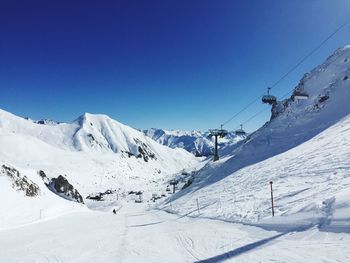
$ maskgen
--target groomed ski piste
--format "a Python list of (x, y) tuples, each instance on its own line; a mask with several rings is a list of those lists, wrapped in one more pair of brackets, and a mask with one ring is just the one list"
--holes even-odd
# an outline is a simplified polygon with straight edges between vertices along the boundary
[[(159, 144), (140, 132), (102, 115), (85, 114), (70, 124), (62, 123), (39, 124), (0, 110), (0, 254), (1, 262), (350, 262), (350, 45), (338, 50), (321, 65), (304, 76), (298, 87), (308, 94), (308, 100), (289, 99), (277, 105), (275, 117), (246, 139), (220, 148), (221, 160), (213, 162), (207, 158), (198, 158), (183, 149), (172, 149)], [(55, 193), (46, 181), (62, 174), (83, 197), (84, 204), (69, 196)], [(270, 181), (272, 181), (276, 216), (271, 216)], [(176, 192), (172, 194), (171, 180), (179, 181)], [(100, 194), (101, 201), (86, 198)], [(43, 171), (48, 176), (43, 179), (39, 171)]]

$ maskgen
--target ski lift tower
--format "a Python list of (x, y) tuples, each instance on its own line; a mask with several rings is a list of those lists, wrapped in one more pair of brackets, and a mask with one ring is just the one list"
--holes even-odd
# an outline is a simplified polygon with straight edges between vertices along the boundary
[(209, 131), (210, 135), (215, 137), (215, 144), (214, 161), (215, 161), (219, 160), (218, 149), (218, 137), (223, 138), (228, 134), (228, 131), (224, 129), (222, 124), (220, 129), (210, 129)]

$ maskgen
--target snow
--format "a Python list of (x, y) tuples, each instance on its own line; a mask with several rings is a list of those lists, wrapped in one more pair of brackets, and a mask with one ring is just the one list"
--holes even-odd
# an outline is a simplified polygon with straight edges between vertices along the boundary
[[(269, 229), (280, 230), (317, 226), (323, 230), (338, 232), (350, 232), (350, 178), (349, 173), (350, 167), (348, 162), (350, 155), (350, 109), (348, 101), (350, 97), (349, 82), (343, 77), (350, 74), (349, 60), (344, 59), (350, 57), (350, 48), (344, 48), (338, 50), (323, 64), (306, 75), (301, 82), (309, 96), (309, 100), (297, 101), (288, 100), (288, 105), (279, 115), (243, 141), (222, 150), (223, 158), (217, 162), (210, 162), (196, 174), (196, 178), (192, 186), (172, 197), (160, 207), (170, 210), (170, 205), (175, 212), (183, 214), (196, 210), (196, 198), (205, 208), (202, 212), (204, 217), (219, 218), (235, 222), (261, 226)], [(270, 221), (271, 209), (269, 186), (270, 179), (273, 181), (277, 217)], [(323, 94), (329, 94), (329, 99), (320, 104), (319, 97)]]
[[(167, 146), (173, 148), (182, 148), (194, 154), (199, 154), (204, 156), (208, 156), (213, 154), (214, 145), (214, 138), (209, 138), (209, 132), (191, 131), (182, 131), (178, 130), (172, 131), (161, 129), (152, 128), (144, 131), (145, 134), (159, 143)], [(225, 138), (220, 138), (219, 143), (219, 147), (230, 144), (234, 144), (246, 138), (246, 135), (237, 135), (233, 132), (229, 132)]]
[[(160, 182), (172, 174), (191, 167), (199, 162), (193, 155), (181, 149), (172, 149), (159, 144), (138, 131), (117, 122), (104, 115), (85, 114), (72, 123), (63, 123), (52, 126), (33, 123), (32, 121), (21, 118), (4, 111), (0, 109), (0, 165), (5, 164), (15, 168), (39, 185), (44, 195), (32, 200), (20, 198), (7, 193), (13, 191), (9, 180), (0, 177), (1, 181), (1, 188), (7, 191), (0, 191), (0, 198), (8, 201), (7, 205), (18, 212), (8, 213), (4, 209), (0, 209), (0, 220), (5, 220), (2, 225), (6, 226), (32, 222), (34, 218), (38, 218), (40, 209), (44, 209), (48, 213), (54, 213), (53, 209), (48, 208), (49, 204), (57, 206), (57, 214), (61, 213), (66, 207), (60, 208), (61, 198), (52, 197), (51, 192), (47, 192), (46, 188), (38, 174), (38, 170), (43, 170), (49, 178), (64, 175), (81, 194), (85, 198), (88, 194), (111, 189), (117, 190), (121, 194), (131, 190), (139, 190), (146, 191), (149, 196)], [(150, 153), (147, 163), (142, 157), (137, 159), (138, 146)], [(95, 140), (90, 143), (88, 134), (92, 134)], [(41, 204), (40, 200), (46, 200), (46, 204)], [(31, 204), (29, 210), (26, 201)], [(22, 214), (18, 211), (29, 211)], [(130, 157), (127, 152), (135, 155)], [(10, 203), (14, 201), (17, 205)]]
[[(231, 175), (203, 187), (201, 180), (186, 192), (179, 192), (177, 196), (172, 197), (169, 201), (177, 212), (185, 213), (196, 209), (195, 199), (199, 200), (203, 206), (213, 204), (202, 211), (203, 215), (212, 218), (222, 218), (244, 223), (269, 224), (279, 229), (283, 226), (277, 225), (285, 224), (289, 229), (297, 226), (302, 227), (319, 224), (321, 228), (331, 228), (335, 232), (337, 227), (350, 233), (350, 184), (349, 165), (348, 161), (350, 157), (350, 115), (312, 139), (286, 152), (268, 159), (264, 161), (244, 168)], [(271, 216), (269, 181), (273, 180), (276, 214), (280, 216), (279, 222), (261, 222)], [(224, 159), (217, 163), (216, 173), (224, 173), (224, 169), (228, 169)], [(199, 175), (206, 182), (204, 172)]]
[(0, 230), (11, 228), (22, 225), (34, 223), (46, 219), (54, 218), (60, 215), (70, 213), (74, 211), (84, 211), (88, 209), (82, 205), (75, 202), (71, 202), (56, 195), (49, 190), (44, 184), (44, 183), (38, 175), (30, 169), (26, 169), (19, 171), (25, 174), (26, 176), (40, 187), (40, 192), (38, 197), (26, 197), (23, 191), (15, 191), (11, 186), (11, 182), (5, 176), (0, 173), (0, 184), (1, 188), (0, 195), (1, 202), (0, 219)]
[[(84, 114), (71, 123), (43, 122), (39, 124), (0, 110), (0, 166), (5, 165), (17, 169), (19, 174), (39, 186), (38, 196), (29, 197), (22, 191), (16, 191), (4, 172), (0, 172), (0, 257), (3, 262), (242, 262), (350, 262), (350, 131), (349, 80), (345, 77), (350, 75), (350, 45), (338, 50), (323, 64), (305, 75), (296, 89), (306, 92), (309, 97), (306, 101), (289, 99), (279, 103), (274, 110), (274, 118), (244, 140), (225, 144), (220, 150), (221, 159), (216, 162), (194, 156), (183, 149), (187, 139), (197, 147), (206, 135), (199, 132), (153, 130), (143, 133), (118, 122), (105, 115)], [(67, 200), (49, 190), (37, 172), (42, 169), (50, 179), (63, 174), (83, 196), (85, 205)], [(275, 205), (275, 216), (271, 217), (270, 182), (272, 180)], [(174, 195), (166, 190), (173, 179), (180, 181)], [(87, 195), (106, 193), (101, 201), (86, 199)], [(133, 193), (141, 191), (143, 203), (136, 203), (140, 196)], [(164, 196), (155, 202), (150, 200), (153, 195)]]
[(350, 259), (349, 245), (350, 241), (349, 235), (342, 233), (325, 233), (312, 228), (303, 232), (288, 232), (280, 233), (272, 231), (266, 231), (260, 228), (200, 218), (181, 217), (160, 211), (150, 210), (142, 205), (125, 203), (123, 207), (117, 214), (97, 212), (77, 212), (35, 224), (7, 230), (0, 231), (1, 258), (3, 262), (75, 262), (192, 262), (220, 262), (224, 260), (228, 262), (268, 262), (272, 261), (283, 262), (346, 262)]

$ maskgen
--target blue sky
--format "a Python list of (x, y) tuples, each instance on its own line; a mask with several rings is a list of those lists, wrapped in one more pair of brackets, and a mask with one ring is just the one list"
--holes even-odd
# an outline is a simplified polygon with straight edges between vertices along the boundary
[[(0, 8), (0, 107), (21, 116), (27, 116), (34, 119), (47, 118), (63, 121), (71, 121), (85, 112), (106, 114), (128, 125), (139, 128), (160, 127), (170, 129), (206, 129), (218, 126), (263, 92), (350, 16), (350, 0), (295, 0), (291, 1), (275, 0), (229, 0), (209, 1), (205, 0), (95, 1), (31, 1), (1, 0)], [(275, 95), (280, 96), (293, 88), (304, 73), (320, 63), (337, 48), (350, 43), (350, 26), (348, 25), (292, 74), (275, 88)], [(227, 125), (226, 129), (232, 129), (266, 106), (258, 102)], [(247, 130), (252, 131), (269, 119), (269, 111), (246, 124)]]

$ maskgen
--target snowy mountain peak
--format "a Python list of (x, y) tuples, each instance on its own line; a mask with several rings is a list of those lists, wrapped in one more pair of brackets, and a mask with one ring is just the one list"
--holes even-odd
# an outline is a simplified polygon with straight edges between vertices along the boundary
[[(202, 132), (193, 130), (191, 131), (182, 131), (178, 130), (172, 131), (162, 129), (152, 128), (143, 132), (148, 136), (161, 144), (168, 146), (172, 148), (182, 148), (192, 153), (197, 156), (208, 156), (213, 153), (214, 143), (213, 138), (210, 138), (208, 132)], [(245, 139), (246, 136), (241, 136), (237, 135), (233, 132), (229, 132), (226, 138), (220, 139), (220, 147), (230, 144), (234, 144), (241, 140)]]
[(13, 133), (24, 136), (29, 136), (41, 141), (51, 146), (62, 150), (77, 151), (82, 151), (88, 153), (113, 153), (124, 154), (129, 157), (139, 158), (144, 161), (155, 160), (165, 157), (173, 152), (173, 155), (179, 154), (188, 155), (184, 150), (173, 150), (159, 144), (145, 135), (141, 132), (118, 122), (106, 115), (85, 113), (71, 123), (62, 123), (58, 125), (40, 125), (16, 116), (5, 111), (0, 110), (0, 127), (2, 132)]

